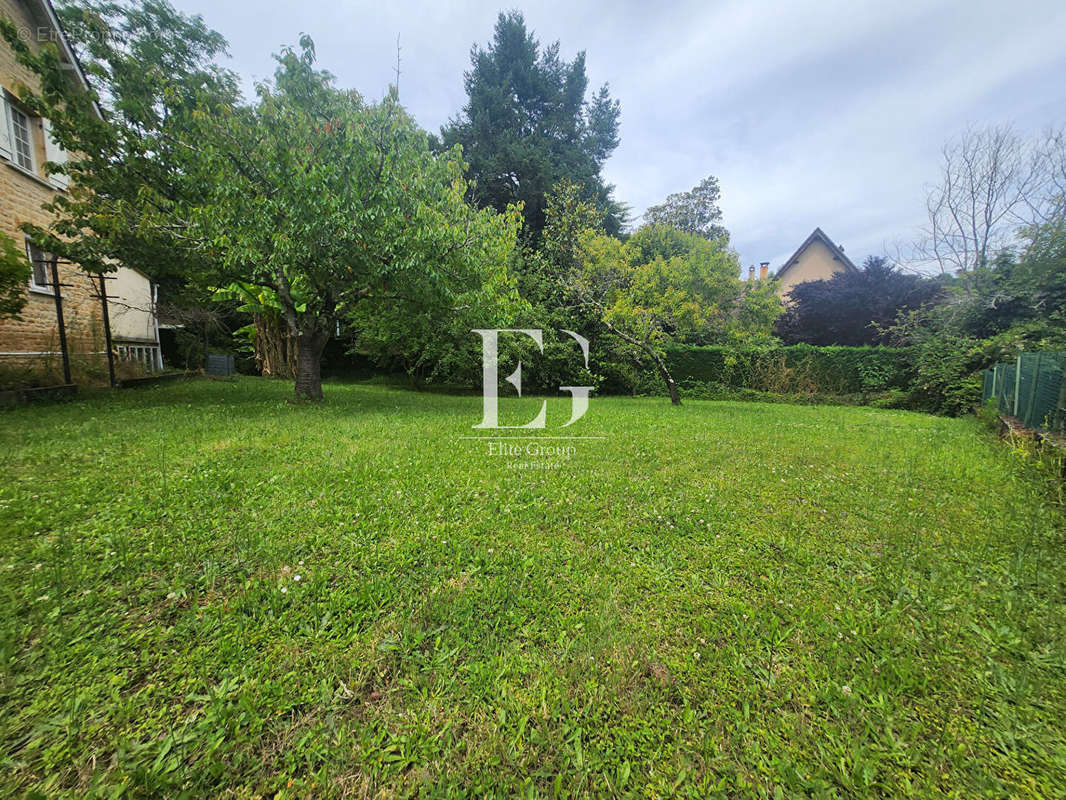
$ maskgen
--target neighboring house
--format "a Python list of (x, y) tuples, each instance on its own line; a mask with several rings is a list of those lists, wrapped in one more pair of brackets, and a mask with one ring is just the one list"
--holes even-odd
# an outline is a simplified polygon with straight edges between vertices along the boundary
[(148, 370), (159, 370), (163, 368), (159, 336), (159, 327), (155, 311), (157, 304), (156, 288), (144, 274), (132, 268), (120, 267), (107, 283), (109, 318), (114, 347), (122, 359), (139, 362)]
[[(0, 320), (0, 365), (11, 362), (55, 364), (59, 354), (57, 311), (49, 255), (36, 248), (19, 227), (27, 221), (45, 228), (51, 219), (41, 206), (68, 188), (68, 176), (47, 173), (45, 162), (66, 162), (67, 154), (50, 139), (48, 120), (32, 116), (17, 100), (18, 86), (37, 87), (37, 77), (18, 63), (8, 46), (0, 43), (0, 230), (23, 246), (34, 269), (27, 286), (27, 302), (18, 319)], [(155, 321), (153, 288), (148, 278), (136, 270), (121, 267), (106, 280), (114, 347), (120, 356), (141, 361), (151, 368), (162, 368)], [(106, 353), (99, 283), (74, 265), (61, 263), (57, 265), (68, 346), (72, 359), (101, 359)], [(52, 41), (76, 80), (87, 89), (87, 81), (60, 27), (52, 5), (46, 0), (0, 0), (0, 16), (11, 18), (32, 48)]]
[(828, 280), (838, 273), (858, 270), (845, 254), (843, 248), (834, 243), (819, 227), (815, 229), (788, 260), (776, 271), (777, 295), (786, 300), (793, 287), (801, 283), (820, 280)]

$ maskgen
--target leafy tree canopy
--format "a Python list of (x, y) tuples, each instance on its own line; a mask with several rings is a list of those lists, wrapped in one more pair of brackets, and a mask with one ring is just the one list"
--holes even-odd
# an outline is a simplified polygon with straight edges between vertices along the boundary
[(789, 307), (777, 322), (777, 333), (788, 345), (803, 342), (815, 345), (874, 345), (887, 343), (886, 327), (892, 326), (900, 314), (934, 301), (941, 290), (940, 284), (917, 275), (903, 273), (882, 257), (871, 256), (865, 261), (861, 270), (836, 273), (831, 279), (801, 283), (791, 290)]
[(183, 246), (184, 231), (178, 226), (143, 225), (145, 219), (199, 201), (205, 188), (193, 180), (188, 165), (196, 150), (187, 143), (190, 118), (234, 106), (240, 99), (237, 76), (217, 66), (212, 60), (225, 52), (226, 41), (199, 17), (180, 14), (165, 0), (120, 4), (93, 1), (60, 5), (61, 20), (94, 89), (86, 93), (76, 86), (53, 45), (44, 45), (36, 55), (19, 38), (10, 21), (0, 21), (0, 33), (22, 63), (40, 78), (41, 90), (38, 94), (20, 86), (20, 98), (38, 115), (50, 119), (55, 140), (75, 156), (55, 169), (72, 177), (71, 187), (46, 207), (56, 218), (49, 228), (26, 226), (28, 231), (44, 249), (56, 252), (91, 272), (108, 272), (121, 263), (140, 269), (157, 280), (202, 273), (208, 268), (202, 255)]
[(223, 270), (275, 290), (292, 334), (297, 337), (297, 395), (321, 397), (318, 364), (322, 349), (342, 317), (351, 316), (364, 301), (405, 304), (412, 312), (451, 307), (455, 296), (506, 281), (494, 272), (505, 271), (518, 226), (517, 212), (477, 211), (465, 203), (466, 186), (457, 149), (436, 156), (430, 150), (428, 138), (401, 107), (393, 89), (380, 104), (368, 104), (355, 92), (336, 89), (329, 74), (314, 69), (314, 44), (305, 36), (298, 50), (283, 50), (273, 85), (260, 85), (258, 104), (225, 117), (205, 120), (202, 168), (204, 181), (212, 187), (206, 202), (190, 210), (199, 245), (218, 259)]
[(708, 239), (724, 238), (728, 240), (728, 232), (721, 223), (722, 213), (719, 207), (720, 189), (718, 180), (713, 176), (708, 176), (690, 191), (672, 194), (661, 204), (649, 207), (644, 216), (646, 223), (652, 225), (669, 226), (685, 232), (698, 235)]
[(35, 56), (4, 28), (21, 61), (42, 76), (43, 92), (26, 97), (38, 113), (52, 119), (61, 145), (85, 156), (70, 161), (74, 190), (53, 202), (54, 225), (30, 231), (45, 246), (93, 271), (112, 269), (116, 261), (149, 268), (157, 258), (203, 286), (223, 286), (238, 280), (274, 291), (297, 350), (296, 397), (321, 399), (320, 364), (322, 351), (338, 322), (363, 301), (395, 299), (432, 307), (482, 282), (486, 270), (505, 269), (516, 235), (518, 212), (477, 211), (468, 205), (458, 148), (434, 156), (428, 138), (399, 105), (394, 89), (379, 103), (366, 103), (357, 93), (336, 88), (330, 74), (314, 69), (315, 49), (309, 37), (280, 54), (274, 82), (259, 85), (254, 104), (241, 103), (235, 77), (211, 64), (225, 44), (197, 18), (185, 18), (162, 0), (148, 0), (137, 6), (102, 5), (90, 7), (80, 39), (90, 54), (90, 74), (101, 84), (102, 117), (87, 94), (71, 91), (54, 47)]
[(656, 225), (642, 227), (624, 244), (616, 239), (588, 230), (581, 239), (581, 261), (572, 281), (573, 291), (581, 304), (595, 311), (609, 331), (630, 346), (635, 356), (646, 358), (653, 363), (665, 381), (675, 404), (680, 404), (677, 388), (663, 360), (663, 347), (668, 341), (702, 334), (710, 330), (725, 331), (732, 317), (734, 303), (740, 292), (739, 263), (736, 254), (720, 239), (711, 240), (667, 226)]
[(7, 317), (17, 317), (26, 302), (26, 285), (32, 269), (25, 255), (10, 237), (0, 231), (0, 319)]
[(606, 232), (619, 233), (627, 213), (612, 197), (612, 187), (604, 182), (600, 169), (617, 146), (620, 108), (605, 84), (588, 99), (588, 82), (583, 51), (569, 62), (561, 58), (558, 41), (544, 48), (528, 30), (521, 12), (500, 13), (492, 40), (486, 48), (475, 45), (471, 52), (471, 69), (464, 75), (468, 100), (460, 115), (440, 131), (445, 148), (461, 144), (472, 184), (471, 197), (480, 205), (503, 211), (511, 204), (522, 203), (528, 237), (536, 243), (545, 225), (546, 196), (557, 182), (565, 177), (584, 188), (585, 195), (602, 213)]

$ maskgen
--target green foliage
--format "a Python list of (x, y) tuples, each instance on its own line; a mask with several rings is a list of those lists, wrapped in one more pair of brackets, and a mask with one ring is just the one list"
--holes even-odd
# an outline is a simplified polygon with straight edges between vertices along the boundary
[(669, 339), (706, 334), (708, 330), (727, 328), (732, 302), (739, 294), (738, 263), (736, 255), (719, 240), (709, 240), (665, 226), (644, 226), (623, 243), (615, 239), (591, 233), (582, 238), (582, 270), (576, 277), (575, 288), (584, 301), (600, 311), (606, 324), (637, 340), (659, 347)]
[[(506, 263), (515, 240), (518, 215), (473, 210), (464, 200), (466, 188), (457, 149), (434, 156), (426, 136), (400, 106), (393, 90), (379, 104), (367, 104), (354, 92), (335, 89), (330, 75), (314, 70), (314, 45), (304, 36), (299, 50), (283, 50), (273, 86), (260, 85), (258, 105), (235, 114), (205, 120), (204, 179), (211, 187), (205, 202), (191, 209), (193, 223), (208, 251), (216, 254), (223, 271), (274, 290), (297, 343), (298, 359), (306, 358), (317, 368), (322, 349), (342, 317), (380, 341), (383, 330), (411, 357), (425, 357), (424, 346), (452, 308), (489, 287), (507, 295)], [(297, 368), (297, 393), (320, 398), (321, 386), (302, 387), (303, 368)]]
[(26, 303), (27, 287), (31, 271), (31, 266), (25, 254), (8, 235), (0, 231), (0, 319), (17, 316)]
[(915, 369), (915, 399), (918, 407), (937, 413), (952, 415), (968, 414), (980, 403), (982, 384), (981, 372), (994, 361), (983, 342), (971, 338), (942, 334), (929, 337), (913, 348)]
[(714, 176), (708, 176), (690, 191), (669, 195), (663, 204), (650, 206), (643, 217), (648, 225), (668, 226), (709, 239), (723, 238), (728, 240), (728, 232), (721, 223), (722, 213), (718, 205), (720, 197), (720, 189), (718, 181)]
[(981, 423), (990, 431), (998, 431), (1000, 427), (1000, 412), (995, 397), (990, 397), (986, 402), (978, 407), (977, 412), (977, 416)]
[[(1063, 523), (1034, 464), (1001, 446), (974, 421), (845, 407), (691, 402), (667, 415), (656, 401), (600, 397), (573, 432), (606, 438), (580, 441), (569, 459), (489, 457), (486, 443), (461, 441), (481, 415), (481, 398), (418, 394), (356, 384), (330, 386), (330, 404), (293, 409), (281, 382), (244, 378), (231, 382), (188, 382), (5, 412), (0, 438), (0, 746), (5, 756), (0, 795), (97, 798), (409, 796), (431, 791), (441, 796), (856, 797), (1062, 797), (1066, 732)], [(502, 414), (528, 420), (541, 400), (503, 402)], [(550, 425), (570, 415), (566, 398), (548, 403)], [(553, 469), (510, 468), (533, 461)]]
[[(545, 225), (537, 248), (526, 246), (513, 270), (518, 277), (520, 295), (530, 302), (530, 308), (514, 320), (514, 327), (545, 330), (543, 353), (535, 352), (535, 346), (525, 337), (502, 341), (501, 360), (515, 365), (520, 359), (525, 366), (524, 382), (536, 390), (555, 393), (560, 385), (592, 385), (603, 391), (627, 386), (628, 358), (595, 312), (575, 302), (571, 279), (581, 260), (581, 239), (588, 231), (603, 230), (603, 213), (584, 197), (583, 189), (572, 181), (563, 180), (556, 185), (546, 198)], [(590, 340), (591, 368), (586, 369), (574, 340), (560, 333), (563, 329), (576, 331)], [(479, 385), (480, 373), (475, 373), (472, 385)]]
[(769, 346), (779, 342), (773, 334), (776, 320), (784, 313), (784, 306), (776, 291), (776, 285), (771, 281), (757, 281), (754, 286), (745, 284), (734, 305), (734, 309), (723, 333), (710, 332), (710, 336), (702, 337), (702, 341), (728, 343), (740, 346)]
[(418, 387), (425, 381), (476, 386), (481, 380), (481, 341), (471, 330), (479, 328), (509, 328), (520, 314), (528, 311), (530, 305), (519, 296), (513, 275), (508, 267), (509, 249), (517, 230), (518, 217), (512, 216), (515, 225), (499, 252), (492, 258), (479, 259), (467, 273), (465, 281), (430, 301), (415, 302), (404, 297), (368, 298), (357, 305), (346, 321), (356, 335), (351, 351), (371, 356), (381, 367), (402, 369)]
[(580, 259), (568, 283), (573, 296), (581, 306), (595, 313), (609, 332), (620, 339), (638, 365), (644, 359), (656, 368), (665, 382), (675, 405), (681, 403), (675, 385), (663, 358), (663, 348), (667, 342), (725, 329), (731, 317), (732, 302), (739, 292), (737, 257), (722, 238), (710, 240), (663, 225), (642, 227), (623, 244), (617, 240), (588, 230), (580, 237)]
[(980, 403), (982, 371), (996, 363), (1013, 360), (1021, 351), (1066, 350), (1066, 312), (1062, 311), (1066, 296), (1066, 228), (1060, 217), (1022, 231), (1024, 246), (1019, 255), (1003, 251), (990, 263), (958, 275), (947, 283), (947, 303), (902, 315), (888, 331), (896, 342), (911, 346), (915, 355), (915, 401), (918, 407), (939, 413), (966, 414)]
[(1003, 344), (1012, 343), (1030, 349), (1057, 349), (1066, 339), (1066, 223), (1061, 216), (1019, 232), (1024, 246), (1017, 255), (1009, 251), (1000, 252), (989, 264), (959, 275), (951, 284), (954, 295), (952, 306), (929, 322), (937, 328), (980, 339), (998, 339)]
[(884, 258), (872, 256), (865, 261), (861, 270), (837, 272), (831, 279), (805, 282), (794, 287), (790, 292), (788, 308), (776, 323), (775, 331), (786, 344), (842, 345), (855, 346), (887, 344), (891, 338), (889, 328), (900, 315), (936, 303), (942, 294), (942, 282), (902, 272)]
[(196, 148), (189, 146), (189, 123), (193, 113), (209, 113), (234, 105), (240, 97), (238, 78), (212, 61), (225, 52), (226, 41), (198, 18), (180, 14), (165, 0), (125, 4), (91, 1), (62, 4), (58, 13), (95, 90), (84, 92), (52, 42), (43, 44), (38, 54), (33, 53), (10, 23), (0, 22), (0, 34), (22, 64), (40, 78), (40, 93), (20, 86), (20, 99), (37, 115), (50, 119), (53, 137), (68, 152), (76, 155), (59, 168), (71, 177), (71, 187), (44, 207), (56, 218), (50, 227), (22, 226), (46, 249), (92, 272), (111, 272), (119, 263), (140, 269), (157, 280), (176, 279), (180, 283), (208, 268), (201, 255), (185, 246), (189, 231), (181, 226), (151, 224), (153, 220), (200, 198), (204, 188), (194, 167)]
[(676, 346), (666, 349), (666, 360), (678, 382), (690, 380), (766, 392), (793, 393), (815, 393), (839, 395), (882, 392), (908, 389), (915, 373), (911, 353), (906, 349), (878, 347), (860, 347), (792, 345), (756, 348), (727, 346)]
[(521, 205), (530, 242), (536, 243), (544, 226), (548, 194), (562, 178), (574, 181), (601, 212), (608, 233), (619, 233), (625, 220), (625, 211), (611, 196), (613, 188), (602, 180), (601, 168), (618, 144), (619, 104), (611, 99), (606, 84), (587, 101), (588, 82), (583, 51), (570, 62), (561, 60), (559, 42), (544, 48), (527, 29), (520, 11), (500, 12), (492, 41), (486, 49), (475, 45), (471, 53), (471, 68), (464, 76), (468, 98), (461, 114), (440, 131), (444, 148), (461, 145), (464, 158), (468, 159), (472, 201), (504, 212), (510, 205)]
[(162, 0), (127, 7), (106, 4), (68, 11), (76, 39), (88, 53), (91, 74), (101, 83), (108, 106), (107, 122), (96, 115), (91, 96), (70, 92), (53, 52), (37, 57), (22, 48), (19, 59), (43, 77), (44, 91), (29, 101), (45, 116), (56, 120), (57, 138), (69, 150), (87, 154), (71, 166), (77, 188), (51, 205), (58, 218), (49, 231), (33, 231), (50, 247), (86, 267), (110, 269), (114, 260), (137, 266), (155, 259), (150, 275), (169, 265), (199, 286), (223, 286), (236, 281), (261, 287), (275, 298), (296, 346), (296, 396), (321, 399), (320, 355), (339, 322), (364, 302), (401, 301), (416, 309), (444, 309), (473, 291), (507, 282), (500, 275), (515, 241), (516, 213), (475, 212), (467, 205), (458, 148), (434, 156), (427, 136), (403, 110), (393, 90), (379, 103), (366, 103), (357, 93), (336, 88), (330, 75), (314, 69), (314, 45), (308, 36), (280, 53), (274, 82), (259, 84), (255, 104), (242, 105), (234, 76), (212, 64), (225, 42), (198, 19), (181, 16)]

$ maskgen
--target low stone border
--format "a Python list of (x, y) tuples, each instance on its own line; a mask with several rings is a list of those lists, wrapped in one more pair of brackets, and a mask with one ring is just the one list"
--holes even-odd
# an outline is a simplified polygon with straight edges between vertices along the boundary
[(35, 402), (45, 402), (66, 399), (75, 395), (78, 389), (77, 384), (63, 384), (54, 386), (17, 389), (0, 391), (0, 406), (12, 407)]

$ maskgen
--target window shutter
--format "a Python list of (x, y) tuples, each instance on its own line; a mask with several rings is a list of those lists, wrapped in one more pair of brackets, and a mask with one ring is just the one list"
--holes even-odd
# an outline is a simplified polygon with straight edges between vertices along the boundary
[[(65, 164), (68, 160), (66, 151), (52, 139), (51, 125), (49, 120), (43, 119), (43, 124), (46, 160), (60, 164)], [(59, 173), (50, 173), (48, 179), (50, 183), (58, 188), (64, 189), (69, 186), (70, 180), (68, 175)]]
[(10, 161), (12, 157), (12, 149), (10, 125), (8, 114), (8, 106), (6, 98), (0, 90), (0, 156)]

